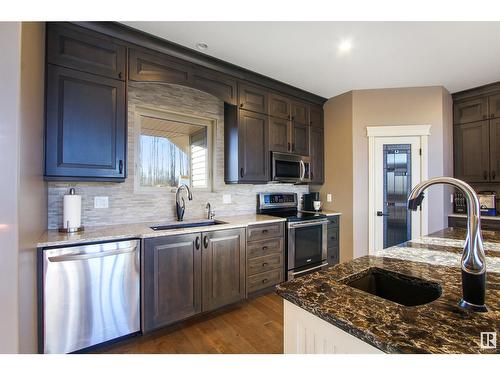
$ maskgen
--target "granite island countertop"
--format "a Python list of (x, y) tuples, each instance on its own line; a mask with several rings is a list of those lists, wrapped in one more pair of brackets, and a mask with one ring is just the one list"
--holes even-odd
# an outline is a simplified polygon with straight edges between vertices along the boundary
[[(175, 221), (155, 222), (86, 227), (84, 231), (70, 234), (65, 233), (61, 233), (57, 230), (47, 230), (40, 238), (37, 245), (38, 248), (54, 247), (87, 243), (131, 239), (137, 239), (193, 233), (204, 231), (211, 231), (246, 227), (250, 225), (263, 224), (278, 222), (285, 222), (284, 218), (258, 214), (247, 214), (243, 215), (227, 216), (216, 217), (215, 220), (224, 223), (216, 225), (183, 228), (154, 231), (149, 227), (157, 225), (174, 224), (179, 222)], [(199, 219), (195, 220), (184, 220), (185, 224), (194, 221), (206, 220), (204, 219)]]
[[(480, 332), (498, 331), (500, 324), (500, 238), (496, 233), (483, 231), (487, 260), (487, 279), (486, 302), (489, 312), (481, 314), (469, 312), (457, 307), (462, 294), (460, 264), (461, 247), (465, 238), (465, 230), (447, 229), (437, 233), (384, 250), (373, 256), (366, 256), (319, 271), (282, 284), (277, 287), (277, 293), (285, 299), (369, 344), (387, 353), (500, 353), (500, 349), (481, 349), (480, 344)], [(409, 307), (392, 302), (345, 285), (345, 281), (354, 275), (372, 267), (376, 267), (438, 283), (442, 286), (442, 295), (434, 301), (424, 305)]]

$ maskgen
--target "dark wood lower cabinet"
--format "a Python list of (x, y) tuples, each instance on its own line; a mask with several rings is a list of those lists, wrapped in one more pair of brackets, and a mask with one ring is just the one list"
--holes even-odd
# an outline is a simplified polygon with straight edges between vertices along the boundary
[(223, 230), (203, 233), (202, 278), (203, 311), (210, 311), (228, 304), (237, 302), (245, 298), (245, 229), (233, 229), (231, 230)]
[(201, 239), (201, 233), (175, 236), (169, 236), (146, 239), (145, 243), (143, 260), (144, 264), (144, 277), (143, 286), (144, 292), (143, 325), (144, 333), (192, 316), (202, 311), (202, 269), (201, 262), (202, 258)]
[(340, 261), (339, 231), (340, 217), (338, 216), (333, 216), (328, 218), (329, 221), (327, 229), (327, 257), (328, 265), (331, 266), (339, 263)]
[(202, 312), (208, 311), (245, 299), (245, 258), (246, 254), (245, 237), (245, 229), (230, 229), (217, 231), (150, 238), (144, 240), (143, 267), (143, 329), (145, 333), (185, 319)]

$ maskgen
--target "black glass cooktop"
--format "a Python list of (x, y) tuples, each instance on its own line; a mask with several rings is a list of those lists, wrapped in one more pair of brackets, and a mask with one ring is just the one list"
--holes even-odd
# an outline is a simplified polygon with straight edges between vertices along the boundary
[(326, 215), (318, 213), (304, 212), (293, 210), (286, 210), (284, 211), (262, 212), (268, 215), (280, 217), (282, 218), (286, 218), (288, 222), (303, 221), (310, 220), (321, 219), (326, 217)]

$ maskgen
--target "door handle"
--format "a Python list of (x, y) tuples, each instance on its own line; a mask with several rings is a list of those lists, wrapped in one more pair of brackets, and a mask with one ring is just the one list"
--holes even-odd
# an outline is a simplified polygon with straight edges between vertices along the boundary
[(200, 237), (197, 237), (195, 241), (195, 248), (198, 250), (200, 247)]
[(207, 236), (205, 236), (203, 240), (204, 247), (207, 248), (208, 248), (209, 240)]
[(101, 258), (109, 256), (131, 253), (136, 250), (137, 246), (127, 248), (100, 252), (94, 253), (85, 253), (69, 254), (50, 257), (49, 256), (48, 261), (53, 262), (78, 261), (81, 260), (86, 260), (96, 258)]
[(389, 216), (389, 215), (388, 213), (384, 213), (381, 211), (377, 211), (377, 216)]

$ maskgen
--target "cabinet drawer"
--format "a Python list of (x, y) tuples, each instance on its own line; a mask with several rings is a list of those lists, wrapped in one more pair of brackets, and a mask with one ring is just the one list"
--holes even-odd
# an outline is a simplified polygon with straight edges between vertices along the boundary
[(339, 224), (339, 216), (330, 216), (332, 217), (328, 217), (329, 223), (329, 224), (338, 226)]
[(251, 242), (248, 242), (247, 247), (247, 251), (248, 259), (269, 255), (275, 253), (283, 253), (283, 238), (275, 238), (271, 239)]
[(339, 248), (337, 247), (331, 247), (333, 248), (328, 248), (327, 253), (327, 261), (329, 266), (331, 266), (339, 263)]
[(328, 225), (327, 232), (327, 238), (328, 248), (335, 246), (338, 246), (339, 236), (339, 228), (334, 226)]
[(248, 261), (248, 274), (251, 275), (255, 275), (255, 274), (279, 268), (281, 268), (283, 264), (283, 254), (277, 253), (261, 257), (252, 259)]
[(283, 271), (280, 267), (280, 269), (276, 269), (271, 271), (261, 273), (248, 277), (247, 292), (250, 293), (269, 287), (276, 285), (283, 281)]
[(249, 226), (247, 230), (247, 241), (261, 240), (264, 239), (278, 237), (283, 237), (283, 225), (282, 221), (277, 223), (265, 224), (255, 225)]

